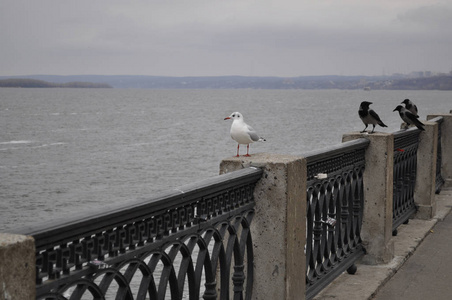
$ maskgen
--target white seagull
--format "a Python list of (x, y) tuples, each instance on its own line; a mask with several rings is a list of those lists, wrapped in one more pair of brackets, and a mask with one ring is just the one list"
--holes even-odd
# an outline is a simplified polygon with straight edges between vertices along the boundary
[(225, 118), (224, 120), (232, 119), (233, 121), (230, 131), (231, 137), (234, 140), (238, 143), (237, 150), (237, 157), (239, 157), (239, 150), (240, 144), (247, 145), (247, 154), (244, 156), (249, 156), (249, 144), (258, 141), (260, 142), (267, 141), (263, 138), (258, 136), (255, 130), (250, 126), (245, 123), (242, 114), (238, 112), (233, 112), (230, 116)]

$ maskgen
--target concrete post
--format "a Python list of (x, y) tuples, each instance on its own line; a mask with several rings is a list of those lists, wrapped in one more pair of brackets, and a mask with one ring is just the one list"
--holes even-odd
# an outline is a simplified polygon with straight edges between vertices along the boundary
[(220, 174), (226, 173), (246, 167), (253, 166), (262, 168), (264, 172), (262, 179), (258, 182), (254, 193), (256, 204), (256, 213), (251, 226), (254, 249), (254, 274), (253, 299), (305, 299), (306, 283), (306, 258), (304, 252), (306, 240), (306, 162), (304, 158), (286, 155), (276, 155), (259, 153), (247, 158), (243, 157), (226, 159), (220, 163)]
[(419, 139), (419, 145), (417, 153), (417, 167), (416, 180), (414, 194), (414, 201), (418, 207), (418, 211), (415, 216), (415, 218), (424, 219), (432, 219), (436, 214), (435, 185), (436, 187), (436, 166), (437, 154), (438, 124), (435, 122), (422, 121), (425, 125), (425, 131), (421, 132)]
[(452, 187), (452, 114), (440, 114), (438, 115), (428, 115), (426, 120), (430, 120), (436, 117), (441, 116), (443, 117), (444, 121), (441, 125), (441, 131), (442, 153), (442, 161), (441, 172), (442, 176), (445, 181), (444, 186), (446, 188)]
[(28, 300), (36, 298), (35, 273), (35, 250), (33, 238), (27, 236), (10, 234), (0, 233), (0, 300)]
[(391, 261), (394, 255), (394, 244), (392, 238), (393, 202), (393, 187), (394, 135), (387, 133), (376, 132), (372, 134), (362, 133), (357, 133), (344, 134), (342, 140), (344, 142), (360, 138), (366, 138), (371, 141), (366, 151), (366, 165), (363, 177), (364, 185), (364, 200), (363, 221), (361, 233), (363, 244), (368, 254), (363, 257), (363, 263), (370, 264), (378, 264), (387, 263)]

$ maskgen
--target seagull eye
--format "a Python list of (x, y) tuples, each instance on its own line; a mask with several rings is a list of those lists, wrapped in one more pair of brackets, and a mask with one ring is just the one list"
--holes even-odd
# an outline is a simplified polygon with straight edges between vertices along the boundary
[(235, 117), (235, 114), (233, 114), (232, 117)]

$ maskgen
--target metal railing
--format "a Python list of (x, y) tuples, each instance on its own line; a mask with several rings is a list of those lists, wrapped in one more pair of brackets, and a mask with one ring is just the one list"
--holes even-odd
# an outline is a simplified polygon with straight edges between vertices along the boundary
[(360, 233), (362, 225), (363, 209), (363, 176), (365, 165), (365, 150), (369, 144), (369, 140), (362, 138), (354, 141), (347, 142), (315, 152), (311, 152), (306, 155), (307, 163), (307, 227), (306, 250), (306, 298), (309, 299), (313, 297), (344, 271), (348, 270), (351, 274), (357, 270), (353, 263), (364, 254), (365, 250), (362, 244)]
[(414, 200), (414, 192), (416, 180), (417, 168), (417, 152), (419, 144), (419, 136), (421, 131), (414, 127), (410, 128), (410, 129), (394, 132), (394, 159), (393, 182), (393, 226), (392, 224), (393, 235), (397, 235), (397, 229), (402, 223), (407, 223), (411, 215), (413, 215), (417, 210)]
[[(254, 188), (264, 172), (258, 168), (247, 168), (175, 189), (146, 200), (123, 204), (76, 215), (67, 218), (22, 228), (11, 233), (30, 235), (35, 239), (36, 253), (36, 283), (37, 299), (229, 299), (251, 299), (254, 274), (253, 243), (250, 228), (255, 212)], [(299, 270), (306, 272), (306, 299), (311, 299), (345, 270), (352, 274), (356, 271), (355, 262), (366, 253), (360, 236), (363, 222), (365, 154), (370, 141), (362, 138), (304, 154), (307, 162), (306, 202), (306, 270)], [(408, 220), (417, 210), (414, 198), (420, 130), (415, 128), (394, 132), (393, 199), (393, 235), (397, 234), (397, 228)], [(444, 181), (441, 175), (442, 152), (441, 145), (441, 127), (443, 116), (430, 120), (438, 123), (438, 142), (436, 188), (438, 194)]]
[(253, 219), (255, 202), (253, 195), (255, 183), (261, 178), (262, 170), (255, 168), (248, 168), (211, 178), (196, 184), (188, 185), (145, 201), (126, 204), (100, 211), (74, 216), (69, 219), (48, 222), (39, 226), (32, 226), (19, 229), (15, 233), (34, 236), (36, 247), (37, 299), (197, 299), (201, 298), (208, 299), (250, 299), (253, 279), (253, 258), (252, 239), (249, 226)]

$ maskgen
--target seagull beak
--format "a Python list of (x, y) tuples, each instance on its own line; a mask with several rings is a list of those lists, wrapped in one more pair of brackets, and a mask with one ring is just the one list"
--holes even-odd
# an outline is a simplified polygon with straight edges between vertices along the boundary
[(223, 119), (225, 120), (232, 119), (230, 117), (226, 117), (226, 118)]

